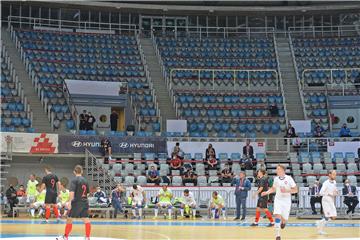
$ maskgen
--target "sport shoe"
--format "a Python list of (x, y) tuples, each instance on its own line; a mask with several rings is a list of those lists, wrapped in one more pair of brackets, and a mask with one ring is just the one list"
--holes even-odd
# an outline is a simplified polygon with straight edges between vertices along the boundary
[(321, 221), (319, 220), (316, 221), (316, 226), (318, 230), (319, 232), (320, 230)]
[(276, 240), (281, 240), (281, 238), (282, 237), (278, 236), (277, 235)]
[(253, 224), (249, 225), (255, 227), (258, 226), (258, 223), (252, 223)]
[(57, 240), (68, 240), (68, 237), (67, 237), (63, 235), (64, 236), (60, 236), (55, 239)]
[(318, 232), (320, 235), (326, 235), (327, 233), (321, 230)]
[(155, 216), (151, 219), (156, 220), (158, 218)]

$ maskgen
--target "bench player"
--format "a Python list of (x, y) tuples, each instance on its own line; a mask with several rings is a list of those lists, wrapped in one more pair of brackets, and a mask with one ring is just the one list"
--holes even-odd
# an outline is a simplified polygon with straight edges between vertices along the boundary
[(67, 188), (66, 190), (66, 185), (65, 183), (61, 183), (61, 189), (59, 195), (58, 209), (59, 209), (61, 213), (61, 209), (65, 209), (64, 210), (63, 216), (66, 217), (69, 208), (70, 200), (70, 192)]
[(159, 202), (157, 203), (156, 203), (154, 211), (155, 215), (153, 219), (157, 219), (158, 215), (159, 208), (167, 208), (168, 210), (168, 219), (171, 220), (172, 210), (172, 206), (173, 208), (171, 201), (173, 197), (172, 191), (169, 189), (168, 189), (167, 185), (163, 185), (159, 192), (157, 196), (159, 198)]
[[(183, 195), (181, 202), (180, 208), (181, 218), (184, 218), (184, 209), (192, 209), (192, 216), (195, 220), (196, 216), (196, 202), (194, 198), (193, 193), (191, 192), (187, 189), (185, 189)], [(190, 217), (191, 219), (191, 216)]]
[(224, 220), (226, 220), (226, 215), (225, 202), (222, 196), (216, 191), (215, 190), (212, 194), (212, 197), (210, 202), (211, 216), (212, 219), (215, 219), (216, 211), (218, 211), (219, 215), (221, 210), (223, 217)]
[(139, 216), (137, 218), (139, 221), (142, 217), (142, 210), (143, 206), (146, 201), (146, 197), (145, 192), (142, 187), (136, 184), (134, 184), (131, 191), (130, 196), (132, 200), (132, 209), (133, 217), (136, 218), (136, 210), (138, 209)]

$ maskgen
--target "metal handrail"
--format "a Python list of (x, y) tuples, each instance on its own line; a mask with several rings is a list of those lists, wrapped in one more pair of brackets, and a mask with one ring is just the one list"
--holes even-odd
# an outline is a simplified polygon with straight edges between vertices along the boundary
[(313, 37), (316, 37), (316, 33), (321, 33), (321, 37), (323, 37), (325, 32), (326, 33), (334, 33), (338, 36), (340, 37), (345, 32), (355, 32), (357, 36), (359, 33), (356, 29), (356, 25), (338, 25), (334, 26), (313, 26), (293, 27), (289, 27), (288, 30), (289, 35), (294, 34), (302, 34), (303, 37), (307, 33), (312, 33)]

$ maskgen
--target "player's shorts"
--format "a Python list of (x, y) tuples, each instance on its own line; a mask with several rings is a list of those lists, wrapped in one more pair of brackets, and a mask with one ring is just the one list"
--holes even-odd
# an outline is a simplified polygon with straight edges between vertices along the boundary
[(158, 205), (163, 208), (166, 207), (172, 206), (171, 202), (158, 202)]
[(266, 197), (259, 197), (257, 203), (257, 207), (259, 208), (263, 208), (263, 209), (267, 208), (268, 200), (268, 198)]
[(45, 204), (56, 204), (57, 202), (57, 193), (55, 192), (51, 192), (47, 191), (46, 193), (45, 200)]
[(289, 218), (291, 207), (291, 200), (289, 201), (280, 201), (276, 199), (274, 201), (274, 209), (273, 214), (276, 215), (280, 215), (286, 220), (290, 219)]
[(326, 218), (327, 217), (336, 217), (337, 215), (336, 207), (335, 206), (334, 199), (332, 197), (328, 196), (323, 196), (322, 199), (322, 204), (323, 212)]
[(196, 208), (196, 203), (194, 202), (186, 202), (182, 203), (183, 205), (188, 206), (192, 208)]
[(62, 203), (60, 202), (58, 203), (57, 204), (57, 205), (59, 209), (64, 208), (68, 208), (69, 204), (69, 202)]
[(31, 203), (35, 202), (35, 196), (27, 196), (26, 202), (29, 203)]
[(143, 205), (143, 201), (140, 199), (133, 199), (132, 201), (132, 205), (133, 207), (138, 206), (142, 206)]
[(89, 207), (88, 203), (78, 202), (73, 202), (72, 205), (71, 209), (68, 215), (71, 218), (88, 218), (89, 216)]
[(45, 202), (34, 202), (33, 205), (35, 209), (37, 209), (41, 207), (43, 207), (44, 203)]

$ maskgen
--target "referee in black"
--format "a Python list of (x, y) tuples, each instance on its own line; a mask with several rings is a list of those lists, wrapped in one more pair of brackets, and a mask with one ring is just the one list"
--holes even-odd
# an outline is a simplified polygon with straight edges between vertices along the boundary
[(90, 240), (91, 226), (88, 213), (89, 209), (89, 201), (88, 203), (89, 186), (87, 180), (82, 176), (83, 170), (80, 165), (76, 165), (74, 169), (75, 179), (72, 180), (70, 186), (70, 202), (71, 202), (69, 210), (69, 216), (67, 219), (65, 230), (65, 234), (62, 236), (57, 238), (57, 240), (67, 240), (71, 232), (72, 228), (72, 218), (81, 218), (85, 225), (85, 240)]

